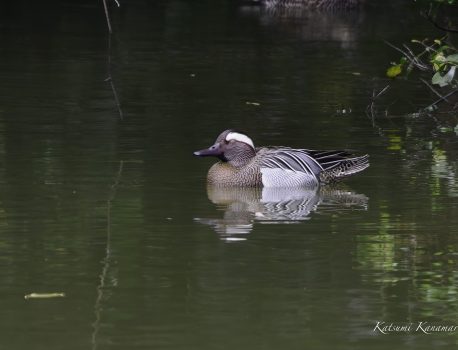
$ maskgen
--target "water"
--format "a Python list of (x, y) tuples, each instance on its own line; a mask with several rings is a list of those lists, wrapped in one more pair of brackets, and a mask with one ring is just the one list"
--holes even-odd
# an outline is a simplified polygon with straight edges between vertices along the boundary
[[(152, 349), (330, 349), (337, 345), (342, 349), (409, 349), (456, 348), (457, 333), (421, 334), (417, 332), (384, 335), (373, 331), (377, 321), (458, 324), (457, 274), (458, 222), (457, 146), (454, 117), (438, 120), (411, 114), (434, 99), (418, 81), (396, 83), (377, 104), (378, 116), (373, 119), (365, 113), (371, 94), (389, 83), (382, 77), (389, 62), (400, 59), (381, 39), (400, 44), (413, 38), (441, 36), (408, 5), (391, 4), (356, 13), (314, 14), (291, 12), (276, 13), (214, 1), (167, 1), (153, 2), (132, 1), (112, 10), (114, 34), (111, 45), (112, 76), (123, 114), (122, 121), (107, 78), (107, 38), (103, 12), (99, 3), (66, 1), (41, 4), (22, 1), (0, 4), (0, 267), (1, 349)], [(212, 160), (193, 158), (192, 152), (211, 144), (221, 131), (230, 127), (246, 130), (256, 144), (314, 148), (347, 148), (371, 155), (371, 168), (338, 187), (300, 193), (247, 190), (225, 192), (206, 187), (205, 177)], [(64, 298), (24, 299), (25, 294), (63, 292)]]

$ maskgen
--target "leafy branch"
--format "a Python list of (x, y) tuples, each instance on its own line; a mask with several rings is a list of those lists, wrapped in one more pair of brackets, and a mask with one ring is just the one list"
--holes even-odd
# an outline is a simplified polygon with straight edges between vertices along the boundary
[(403, 54), (403, 55), (398, 63), (394, 63), (388, 68), (386, 73), (388, 77), (393, 78), (403, 74), (409, 75), (414, 68), (427, 72), (433, 72), (431, 80), (432, 85), (438, 85), (441, 87), (450, 86), (454, 87), (458, 86), (458, 82), (455, 78), (456, 67), (458, 66), (458, 50), (455, 48), (444, 43), (443, 38), (434, 40), (431, 44), (426, 38), (424, 41), (412, 40), (412, 43), (422, 48), (418, 54), (414, 53), (414, 49), (410, 49), (407, 45), (403, 45), (404, 49), (399, 48), (387, 42), (387, 44)]
[[(440, 39), (436, 39), (431, 42), (427, 39), (421, 41), (412, 39), (411, 43), (415, 45), (413, 49), (404, 44), (402, 49), (387, 42), (385, 43), (403, 54), (399, 62), (394, 63), (387, 69), (386, 74), (389, 78), (395, 78), (399, 76), (403, 76), (407, 77), (415, 68), (423, 72), (427, 72), (431, 74), (430, 82), (422, 78), (419, 79), (435, 94), (440, 98), (424, 109), (427, 111), (433, 111), (441, 101), (450, 102), (446, 99), (458, 91), (458, 80), (456, 76), (458, 61), (458, 50), (444, 42), (446, 37)], [(447, 91), (446, 95), (442, 95), (438, 89), (434, 88), (434, 84), (439, 88), (443, 88), (447, 87), (452, 89), (452, 91)]]

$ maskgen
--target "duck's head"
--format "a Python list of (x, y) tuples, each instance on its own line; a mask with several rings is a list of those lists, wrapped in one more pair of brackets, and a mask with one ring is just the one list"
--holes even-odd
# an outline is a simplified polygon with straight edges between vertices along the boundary
[(208, 156), (213, 156), (218, 157), (221, 161), (230, 163), (235, 166), (240, 166), (246, 164), (256, 153), (253, 142), (246, 134), (230, 129), (220, 134), (213, 145), (206, 149), (194, 152), (194, 155), (203, 157)]

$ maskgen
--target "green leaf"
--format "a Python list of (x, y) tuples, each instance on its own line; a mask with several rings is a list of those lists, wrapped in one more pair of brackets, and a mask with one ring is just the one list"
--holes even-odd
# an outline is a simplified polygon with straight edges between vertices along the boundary
[(458, 65), (458, 54), (454, 54), (447, 56), (446, 59), (448, 63), (452, 63), (453, 64)]
[(441, 87), (447, 85), (447, 83), (444, 83), (444, 79), (440, 72), (436, 72), (433, 76), (431, 80), (432, 84), (440, 85)]
[(402, 66), (401, 64), (397, 64), (397, 65), (392, 66), (387, 69), (386, 75), (390, 78), (394, 78), (402, 73)]
[(449, 50), (450, 48), (449, 46), (445, 45), (438, 47), (436, 51), (439, 55), (439, 53), (443, 55), (445, 51)]
[(442, 76), (439, 71), (435, 73), (432, 78), (432, 84), (434, 84), (438, 85), (442, 87), (449, 85), (452, 81), (454, 77), (456, 68), (456, 66), (452, 66), (448, 72), (444, 75)]
[(436, 63), (445, 63), (446, 61), (446, 59), (444, 55), (442, 54), (444, 53), (439, 53), (434, 56), (433, 57), (433, 61)]
[[(453, 132), (455, 130), (451, 127), (447, 127), (441, 126), (442, 127), (438, 127), (438, 130), (443, 133)], [(434, 254), (437, 255), (437, 253)]]

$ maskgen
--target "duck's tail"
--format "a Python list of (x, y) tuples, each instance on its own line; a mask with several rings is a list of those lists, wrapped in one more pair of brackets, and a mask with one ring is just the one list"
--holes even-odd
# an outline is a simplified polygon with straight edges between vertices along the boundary
[(320, 173), (320, 178), (321, 182), (326, 183), (338, 180), (342, 178), (347, 177), (360, 172), (364, 170), (369, 167), (369, 155), (362, 155), (364, 156), (350, 157), (341, 159), (337, 159), (324, 164), (324, 171)]

